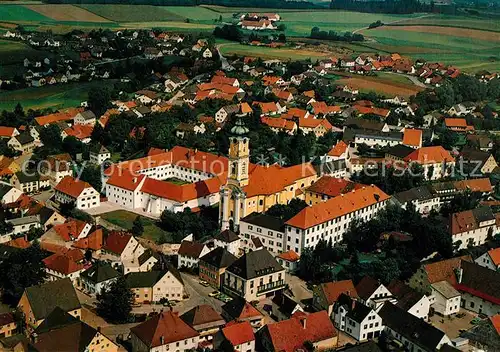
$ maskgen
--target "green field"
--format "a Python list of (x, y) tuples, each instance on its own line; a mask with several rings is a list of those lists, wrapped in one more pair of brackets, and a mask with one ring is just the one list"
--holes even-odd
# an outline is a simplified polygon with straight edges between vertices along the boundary
[(25, 57), (29, 57), (31, 59), (42, 59), (45, 57), (52, 57), (52, 54), (47, 52), (33, 49), (29, 46), (23, 43), (0, 39), (0, 72), (2, 72), (2, 68), (8, 65), (15, 63), (19, 63), (23, 61)]
[(112, 86), (117, 80), (108, 80), (104, 81), (82, 82), (76, 82), (39, 87), (33, 87), (11, 91), (5, 91), (0, 94), (0, 111), (5, 110), (12, 110), (19, 101), (26, 110), (31, 108), (36, 109), (51, 108), (56, 109), (79, 106), (81, 102), (87, 100), (88, 91), (93, 87), (101, 87)]
[(52, 21), (51, 19), (42, 15), (35, 11), (33, 11), (21, 5), (14, 5), (2, 3), (0, 6), (0, 20), (5, 21), (48, 21)]
[[(128, 230), (132, 230), (133, 222), (138, 215), (134, 213), (128, 211), (122, 210), (119, 210), (101, 215), (103, 219), (115, 225), (119, 226)], [(141, 216), (142, 223), (144, 227), (144, 232), (142, 237), (144, 237), (153, 241), (158, 242), (159, 238), (166, 237), (166, 241), (171, 241), (171, 237), (169, 233), (163, 230), (156, 225), (154, 220), (146, 217)]]
[(170, 12), (182, 17), (183, 18), (189, 18), (190, 20), (206, 22), (213, 22), (213, 20), (218, 20), (222, 16), (223, 20), (228, 21), (232, 20), (232, 13), (219, 13), (210, 9), (203, 7), (176, 6), (166, 6), (165, 8)]
[(410, 19), (401, 24), (408, 25), (424, 25), (441, 26), (463, 28), (480, 29), (490, 31), (500, 31), (500, 21), (488, 20), (484, 18), (476, 17), (472, 17), (444, 15), (433, 14), (425, 17), (421, 18)]
[(172, 21), (184, 21), (185, 17), (176, 14), (170, 11), (166, 7), (147, 5), (113, 5), (92, 4), (88, 5), (80, 5), (78, 6), (100, 16), (115, 22), (127, 22)]
[(304, 50), (298, 50), (291, 48), (273, 48), (244, 45), (237, 43), (233, 43), (229, 44), (224, 44), (220, 46), (220, 51), (225, 55), (237, 54), (243, 56), (250, 56), (266, 58), (275, 58), (285, 60), (304, 60), (309, 58), (313, 61), (317, 59), (324, 59), (330, 57), (330, 55)]

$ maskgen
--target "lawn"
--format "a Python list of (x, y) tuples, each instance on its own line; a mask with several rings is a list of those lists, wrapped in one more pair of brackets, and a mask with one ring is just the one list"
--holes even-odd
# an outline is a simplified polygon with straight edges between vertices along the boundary
[(204, 7), (175, 6), (167, 6), (163, 8), (174, 14), (183, 18), (189, 18), (190, 20), (206, 22), (209, 21), (218, 20), (222, 16), (224, 21), (228, 21), (232, 20), (232, 13), (220, 13)]
[(0, 72), (3, 72), (3, 67), (10, 64), (19, 63), (23, 61), (26, 57), (30, 59), (42, 59), (46, 57), (52, 57), (53, 54), (45, 51), (41, 51), (33, 49), (24, 43), (7, 40), (0, 39)]
[(331, 56), (326, 53), (318, 52), (307, 50), (300, 50), (289, 48), (277, 48), (261, 47), (238, 44), (239, 43), (233, 43), (229, 44), (224, 44), (220, 45), (221, 52), (225, 55), (237, 54), (243, 56), (252, 56), (266, 58), (275, 58), (285, 60), (303, 60), (309, 58), (313, 60), (320, 59), (324, 59)]
[(2, 3), (0, 6), (0, 19), (3, 21), (52, 21), (51, 19), (35, 11), (31, 10), (24, 6), (20, 5), (14, 5)]
[(81, 82), (74, 82), (66, 84), (59, 84), (50, 86), (38, 87), (32, 87), (18, 90), (3, 92), (0, 95), (0, 111), (5, 110), (12, 110), (19, 101), (26, 110), (30, 108), (35, 109), (51, 108), (56, 109), (79, 106), (81, 102), (87, 100), (88, 91), (93, 87), (112, 86), (117, 80), (107, 80), (105, 81)]
[(185, 20), (185, 17), (168, 10), (166, 7), (149, 5), (123, 5), (87, 4), (78, 6), (97, 15), (116, 22), (150, 22), (176, 21), (181, 22)]
[(182, 185), (189, 184), (189, 182), (187, 182), (178, 178), (174, 177), (173, 178), (169, 178), (164, 181), (169, 182), (177, 185)]
[(484, 18), (469, 16), (471, 17), (460, 16), (442, 15), (434, 14), (421, 18), (417, 18), (408, 20), (403, 23), (405, 25), (426, 25), (439, 26), (454, 27), (463, 28), (482, 29), (488, 31), (500, 31), (500, 21), (490, 20)]
[[(121, 210), (111, 212), (100, 215), (103, 219), (113, 224), (124, 228), (128, 230), (132, 230), (133, 222), (138, 215), (129, 211)], [(157, 242), (162, 236), (166, 236), (168, 241), (172, 240), (171, 239), (170, 234), (157, 226), (154, 220), (146, 217), (140, 216), (144, 229), (143, 237), (151, 240)]]
[(56, 5), (52, 4), (50, 5), (26, 5), (27, 8), (56, 21), (65, 21), (88, 22), (108, 22), (108, 20), (104, 18), (77, 6), (66, 4), (58, 4)]

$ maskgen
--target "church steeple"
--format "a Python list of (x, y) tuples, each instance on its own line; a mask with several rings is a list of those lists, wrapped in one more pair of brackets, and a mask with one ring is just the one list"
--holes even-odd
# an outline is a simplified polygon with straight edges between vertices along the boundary
[(231, 130), (229, 156), (229, 174), (228, 183), (240, 187), (248, 185), (249, 159), (249, 139), (247, 135), (249, 131), (240, 118), (239, 117), (234, 126)]

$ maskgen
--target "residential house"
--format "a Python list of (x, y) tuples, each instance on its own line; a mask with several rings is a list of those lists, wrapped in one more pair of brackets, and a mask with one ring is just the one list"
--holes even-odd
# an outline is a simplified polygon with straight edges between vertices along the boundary
[(445, 127), (450, 130), (456, 132), (464, 132), (473, 131), (474, 127), (468, 125), (466, 119), (464, 118), (445, 118), (444, 121)]
[(100, 294), (109, 287), (114, 282), (119, 278), (121, 274), (117, 271), (110, 265), (101, 261), (97, 261), (94, 265), (80, 274), (81, 284), (82, 288), (89, 294), (92, 296), (95, 296)]
[(421, 265), (419, 269), (412, 276), (409, 280), (409, 286), (419, 291), (430, 295), (432, 292), (431, 284), (445, 280), (449, 282), (453, 285), (457, 284), (455, 273), (455, 271), (459, 269), (464, 261), (472, 261), (471, 256), (461, 256), (463, 257), (458, 257)]
[(329, 316), (333, 317), (333, 312), (335, 303), (337, 302), (341, 294), (345, 294), (352, 298), (359, 298), (352, 280), (343, 280), (339, 281), (319, 284), (313, 290), (313, 298), (312, 305), (315, 310), (320, 311), (325, 310)]
[(226, 269), (229, 266), (237, 259), (234, 255), (229, 252), (224, 248), (218, 247), (203, 256), (199, 259), (199, 275), (200, 279), (205, 281), (209, 283), (214, 288), (220, 289), (223, 281), (223, 276)]
[(100, 206), (100, 194), (89, 183), (76, 179), (71, 176), (66, 176), (55, 186), (54, 191), (55, 201), (61, 204), (73, 204), (76, 208), (81, 210), (94, 208)]
[(498, 166), (497, 162), (491, 153), (487, 152), (469, 149), (465, 149), (460, 152), (459, 163), (462, 172), (470, 177), (476, 177), (492, 173)]
[(205, 255), (210, 251), (206, 245), (196, 242), (183, 240), (177, 254), (178, 254), (178, 268), (186, 267), (187, 268), (193, 268), (198, 266), (199, 259)]
[(191, 327), (195, 329), (199, 334), (200, 343), (201, 343), (206, 347), (203, 341), (212, 342), (214, 336), (226, 323), (220, 314), (213, 308), (209, 305), (203, 304), (204, 305), (199, 305), (184, 313), (180, 317), (183, 321)]
[(41, 226), (40, 221), (40, 217), (37, 215), (32, 215), (28, 216), (23, 216), (15, 218), (5, 220), (6, 223), (12, 226), (11, 235), (17, 235), (27, 233), (30, 229), (35, 228), (40, 228)]
[(77, 351), (82, 350), (89, 351), (101, 351), (118, 352), (118, 345), (113, 340), (102, 334), (99, 328), (97, 330), (69, 314), (59, 307), (55, 307), (44, 322), (37, 327), (33, 334), (34, 337), (30, 347), (37, 351), (44, 352), (51, 352), (56, 350), (67, 351)]
[(455, 159), (448, 151), (441, 146), (433, 146), (429, 147), (423, 147), (416, 150), (403, 159), (408, 163), (415, 163), (423, 167), (423, 175), (426, 180), (436, 180), (440, 178), (446, 177), (451, 174), (455, 166)]
[(51, 186), (54, 187), (59, 183), (60, 183), (63, 178), (67, 176), (72, 176), (73, 172), (71, 165), (72, 160), (70, 155), (66, 153), (47, 157), (46, 162), (48, 163), (42, 163), (42, 168), (43, 174), (49, 178)]
[(124, 262), (126, 262), (138, 257), (145, 252), (145, 249), (131, 234), (117, 231), (113, 231), (109, 233), (104, 246), (103, 247), (103, 251), (109, 254), (113, 257), (113, 265), (116, 269), (116, 267), (122, 267)]
[(93, 145), (90, 149), (90, 162), (94, 164), (100, 165), (101, 164), (105, 161), (110, 159), (111, 158), (111, 154), (109, 150), (105, 147), (101, 145), (97, 144)]
[(403, 133), (403, 139), (402, 144), (411, 148), (416, 149), (421, 148), (422, 146), (422, 141), (423, 131), (419, 129), (415, 129), (405, 128), (404, 132)]
[(431, 284), (433, 300), (433, 308), (435, 312), (443, 316), (449, 316), (458, 313), (460, 309), (461, 305), (461, 295), (449, 282), (445, 281), (441, 281)]
[(237, 234), (230, 230), (226, 229), (214, 237), (214, 243), (215, 247), (220, 247), (224, 248), (232, 254), (236, 256), (239, 255), (240, 249), (240, 238)]
[(282, 118), (262, 117), (261, 118), (261, 123), (262, 123), (268, 126), (273, 132), (277, 133), (284, 132), (291, 135), (295, 133), (297, 130), (297, 124), (293, 121), (286, 119)]
[(432, 352), (438, 350), (445, 344), (451, 344), (449, 337), (442, 331), (387, 301), (378, 313), (382, 320), (384, 325), (384, 329), (390, 337), (399, 341), (404, 345), (407, 350), (411, 351)]
[(325, 161), (329, 161), (344, 160), (349, 159), (349, 146), (344, 141), (340, 140), (325, 156)]
[(293, 299), (287, 295), (283, 292), (277, 292), (272, 300), (272, 314), (275, 318), (276, 321), (280, 321), (290, 319), (294, 313), (298, 311), (303, 312), (302, 307)]
[(0, 126), (0, 138), (5, 139), (3, 138), (8, 139), (10, 140), (11, 138), (20, 134), (18, 130), (14, 127)]
[(404, 310), (417, 317), (427, 321), (429, 314), (431, 303), (429, 297), (425, 294), (414, 289), (399, 280), (392, 280), (387, 287), (394, 299), (389, 301)]
[(79, 112), (74, 118), (74, 124), (87, 125), (89, 125), (94, 126), (96, 122), (96, 115), (90, 110), (84, 110), (86, 111)]
[(254, 307), (248, 302), (244, 299), (240, 297), (235, 297), (230, 301), (222, 306), (222, 317), (227, 321), (242, 321), (240, 322), (248, 321), (254, 329), (259, 329), (264, 323), (264, 316)]
[(295, 273), (299, 268), (299, 266), (300, 256), (292, 250), (289, 250), (278, 255), (276, 258), (279, 264), (283, 267), (284, 267), (287, 273)]
[(184, 284), (179, 272), (173, 267), (169, 267), (167, 270), (143, 272), (132, 272), (125, 275), (125, 279), (128, 287), (131, 289), (134, 294), (135, 303), (156, 303), (163, 299), (176, 300), (183, 300), (185, 292)]
[(456, 274), (458, 280), (453, 287), (461, 293), (461, 304), (462, 308), (481, 314), (492, 316), (500, 313), (500, 272), (489, 269), (468, 261), (462, 261), (461, 265)]
[(223, 350), (224, 346), (228, 345), (233, 351), (255, 352), (255, 336), (251, 324), (247, 321), (244, 322), (230, 322), (217, 333), (214, 337), (214, 348), (217, 350)]
[(54, 281), (63, 278), (69, 278), (72, 282), (75, 285), (79, 284), (79, 276), (84, 270), (84, 265), (82, 264), (84, 257), (83, 253), (77, 249), (73, 249), (63, 253), (55, 253), (42, 260), (45, 266), (45, 269), (47, 273), (47, 281)]
[(356, 291), (358, 295), (359, 301), (367, 306), (377, 310), (387, 301), (394, 300), (392, 293), (388, 290), (386, 286), (369, 276), (364, 276), (356, 286)]
[(257, 334), (258, 339), (260, 340), (264, 350), (270, 351), (293, 352), (302, 349), (307, 349), (308, 344), (312, 344), (315, 350), (334, 349), (337, 347), (338, 335), (326, 311), (321, 311), (314, 313), (308, 314), (301, 312), (296, 312), (291, 319), (265, 325)]
[(482, 206), (474, 209), (451, 214), (449, 218), (450, 220), (449, 230), (451, 235), (454, 248), (456, 251), (467, 248), (469, 246), (476, 246), (484, 244), (488, 238), (494, 236), (497, 232), (496, 216), (492, 212), (491, 208)]
[(356, 301), (346, 294), (342, 293), (335, 305), (334, 310), (334, 322), (335, 326), (338, 330), (342, 331), (351, 336), (358, 341), (364, 341), (370, 339), (377, 338), (380, 334), (383, 328), (383, 324), (382, 320), (373, 307), (368, 306), (359, 301)]
[(252, 301), (264, 298), (276, 291), (281, 290), (285, 287), (285, 270), (268, 251), (264, 249), (260, 249), (245, 254), (234, 262), (226, 269), (222, 285), (223, 291), (233, 296), (239, 296), (248, 301)]
[(163, 311), (150, 319), (130, 329), (131, 335), (131, 347), (132, 352), (141, 352), (174, 351), (185, 352), (194, 350), (198, 347), (199, 339), (199, 333), (193, 328), (186, 323), (175, 313), (171, 311)]
[(7, 141), (7, 145), (15, 150), (20, 152), (24, 154), (32, 153), (35, 147), (36, 147), (34, 138), (33, 138), (29, 132), (24, 132), (10, 138), (8, 142)]
[(470, 112), (465, 105), (461, 104), (455, 104), (457, 105), (453, 105), (447, 112), (449, 115), (454, 116), (460, 116), (468, 114)]
[(77, 319), (81, 318), (81, 305), (70, 279), (65, 279), (57, 280), (26, 288), (17, 306), (19, 310), (23, 311), (25, 321), (29, 329), (33, 329), (39, 326), (57, 306)]
[(0, 203), (5, 204), (12, 203), (19, 199), (19, 198), (23, 193), (22, 191), (17, 188), (11, 186), (3, 183), (0, 183)]
[(7, 312), (5, 313), (0, 314), (0, 335), (2, 338), (7, 337), (9, 337), (17, 333), (17, 323), (13, 313)]
[(327, 133), (331, 131), (333, 127), (327, 119), (320, 118), (316, 119), (306, 118), (302, 118), (298, 120), (298, 128), (306, 134), (309, 133), (313, 133), (318, 138), (323, 136)]
[(482, 255), (475, 259), (475, 263), (482, 266), (492, 270), (495, 270), (500, 271), (500, 247), (498, 248), (492, 249), (486, 252)]
[(20, 190), (24, 193), (28, 193), (37, 192), (50, 187), (50, 183), (48, 178), (43, 176), (36, 172), (27, 172), (19, 171), (12, 176), (10, 183), (15, 187)]

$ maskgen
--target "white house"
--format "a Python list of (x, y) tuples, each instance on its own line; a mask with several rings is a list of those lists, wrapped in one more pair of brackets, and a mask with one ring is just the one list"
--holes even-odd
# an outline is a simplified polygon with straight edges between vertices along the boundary
[(105, 243), (103, 247), (103, 251), (111, 256), (112, 258), (111, 262), (115, 268), (123, 266), (123, 263), (138, 257), (145, 252), (145, 248), (130, 234), (116, 231), (112, 231), (108, 236)]
[(181, 242), (181, 245), (178, 251), (178, 268), (184, 267), (189, 268), (198, 267), (199, 259), (211, 251), (206, 245), (196, 242), (185, 240)]
[(433, 305), (434, 311), (443, 316), (447, 316), (458, 313), (460, 309), (461, 303), (461, 295), (449, 282), (445, 281), (442, 281), (431, 284), (431, 287), (433, 299)]
[(226, 229), (214, 237), (214, 243), (215, 247), (220, 247), (224, 248), (233, 255), (238, 256), (240, 251), (240, 239), (238, 235), (232, 231)]
[(86, 111), (79, 112), (74, 118), (74, 124), (87, 125), (95, 125), (96, 121), (96, 117), (94, 113), (90, 110), (84, 110)]
[(61, 279), (68, 278), (72, 281), (73, 284), (76, 284), (78, 280), (81, 273), (83, 272), (84, 268), (83, 264), (81, 262), (83, 259), (83, 255), (80, 250), (75, 250), (74, 249), (75, 253), (68, 252), (64, 254), (62, 253), (55, 253), (48, 257), (42, 260), (44, 264), (47, 273), (47, 277), (48, 281), (56, 281)]
[(477, 264), (492, 270), (500, 270), (500, 246), (499, 248), (488, 250), (490, 251), (486, 252), (475, 260)]
[(263, 246), (270, 252), (274, 254), (278, 254), (285, 251), (285, 245), (284, 224), (281, 219), (268, 215), (256, 212), (254, 212), (240, 220), (240, 229), (239, 227), (241, 241), (241, 245), (244, 251), (248, 252), (253, 245), (252, 240), (259, 239)]
[(496, 218), (490, 207), (480, 207), (472, 210), (464, 211), (450, 215), (450, 233), (455, 250), (464, 249), (471, 245), (476, 246), (484, 244), (488, 237), (494, 236), (497, 232)]
[(354, 300), (346, 294), (342, 293), (334, 307), (334, 323), (335, 327), (351, 336), (358, 341), (363, 341), (370, 339), (377, 338), (380, 334), (383, 328), (383, 323), (381, 318), (374, 309), (358, 301)]
[(232, 347), (234, 351), (249, 352), (255, 352), (255, 337), (253, 329), (249, 321), (239, 322), (236, 321), (225, 324), (227, 325), (214, 335), (214, 348), (217, 350), (221, 350), (224, 342), (228, 342)]
[(109, 150), (105, 147), (101, 145), (94, 145), (91, 149), (89, 154), (91, 163), (99, 165), (103, 163), (105, 161), (111, 158), (111, 154)]
[(387, 301), (391, 301), (395, 304), (395, 300), (392, 294), (387, 287), (378, 281), (368, 276), (364, 276), (361, 280), (356, 286), (356, 290), (358, 294), (360, 301), (366, 305), (376, 310), (377, 310)]
[(108, 264), (101, 262), (96, 262), (92, 267), (84, 271), (80, 275), (81, 281), (81, 285), (86, 292), (92, 296), (95, 296), (100, 294), (111, 285), (111, 283), (117, 280), (120, 275), (120, 273), (113, 268)]
[(54, 189), (56, 202), (61, 204), (66, 203), (73, 203), (77, 209), (83, 210), (93, 208), (100, 206), (100, 194), (89, 184), (87, 182), (81, 181), (70, 176), (65, 176), (57, 185)]
[(6, 204), (15, 202), (23, 193), (22, 191), (16, 188), (6, 184), (2, 183), (0, 183), (0, 201), (2, 204)]

